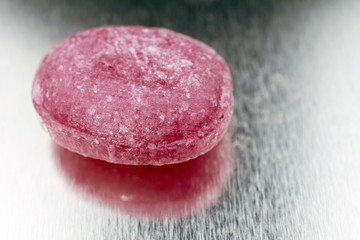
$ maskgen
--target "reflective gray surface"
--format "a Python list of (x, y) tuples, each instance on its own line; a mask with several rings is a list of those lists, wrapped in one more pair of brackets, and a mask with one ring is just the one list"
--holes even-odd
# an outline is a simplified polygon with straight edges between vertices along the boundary
[[(146, 1), (68, 1), (49, 1), (1, 0), (0, 5), (0, 131), (0, 162), (0, 239), (358, 239), (360, 234), (360, 207), (358, 201), (360, 197), (360, 109), (360, 1), (228, 1), (175, 1), (171, 3), (160, 0), (150, 3)], [(234, 168), (227, 190), (213, 206), (195, 215), (183, 219), (161, 220), (142, 220), (113, 211), (78, 194), (57, 168), (51, 149), (50, 139), (42, 129), (31, 102), (30, 92), (33, 76), (42, 57), (60, 40), (82, 29), (105, 24), (134, 24), (165, 27), (190, 35), (211, 45), (227, 60), (232, 71), (236, 104), (231, 127), (233, 132)]]

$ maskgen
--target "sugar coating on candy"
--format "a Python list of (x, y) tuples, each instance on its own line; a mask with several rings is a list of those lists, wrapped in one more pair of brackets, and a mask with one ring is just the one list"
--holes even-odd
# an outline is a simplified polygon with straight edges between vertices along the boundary
[(62, 146), (83, 155), (112, 162), (136, 165), (160, 165), (181, 162), (194, 158), (210, 150), (223, 136), (229, 124), (233, 109), (232, 81), (230, 72), (226, 63), (212, 48), (190, 37), (161, 28), (148, 28), (136, 26), (109, 26), (86, 30), (67, 38), (54, 48), (43, 60), (36, 74), (32, 91), (33, 103), (43, 122), (53, 139)]

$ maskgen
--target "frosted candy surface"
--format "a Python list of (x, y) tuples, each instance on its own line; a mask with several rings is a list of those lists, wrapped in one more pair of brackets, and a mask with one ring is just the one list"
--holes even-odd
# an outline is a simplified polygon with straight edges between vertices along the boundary
[(147, 164), (156, 165), (169, 164), (188, 160), (206, 152), (216, 145), (226, 131), (232, 114), (233, 102), (231, 74), (225, 62), (213, 49), (202, 43), (184, 35), (160, 28), (148, 28), (135, 26), (127, 27), (110, 26), (91, 29), (78, 33), (66, 39), (54, 48), (43, 60), (36, 74), (32, 91), (33, 103), (44, 124), (55, 141), (62, 146), (83, 155), (111, 162), (138, 165)]

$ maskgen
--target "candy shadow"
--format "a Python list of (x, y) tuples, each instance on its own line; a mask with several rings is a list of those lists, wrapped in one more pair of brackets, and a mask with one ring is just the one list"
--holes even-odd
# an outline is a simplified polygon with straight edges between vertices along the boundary
[(226, 135), (216, 147), (204, 155), (192, 160), (178, 164), (159, 166), (136, 166), (113, 164), (104, 161), (88, 158), (72, 152), (55, 144), (54, 149), (55, 157), (58, 168), (66, 180), (71, 185), (86, 198), (124, 214), (140, 218), (152, 219), (175, 218), (184, 217), (195, 214), (213, 205), (223, 193), (233, 168), (233, 161), (230, 135)]

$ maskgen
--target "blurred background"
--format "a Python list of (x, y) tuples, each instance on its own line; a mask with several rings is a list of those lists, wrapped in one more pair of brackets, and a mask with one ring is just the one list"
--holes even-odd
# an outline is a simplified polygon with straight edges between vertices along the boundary
[[(0, 7), (0, 235), (0, 239), (358, 239), (360, 235), (360, 109), (360, 2), (348, 0), (306, 0), (253, 0), (177, 0), (173, 1), (119, 0), (53, 0), (0, 0)], [(115, 211), (78, 195), (72, 186), (72, 181), (65, 180), (55, 161), (48, 134), (43, 131), (31, 101), (31, 86), (36, 69), (44, 55), (61, 40), (86, 28), (112, 24), (119, 25), (137, 25), (165, 27), (203, 41), (214, 48), (228, 63), (233, 76), (235, 104), (231, 127), (234, 156), (231, 172), (223, 192), (212, 205), (189, 217), (157, 220), (144, 220)]]

